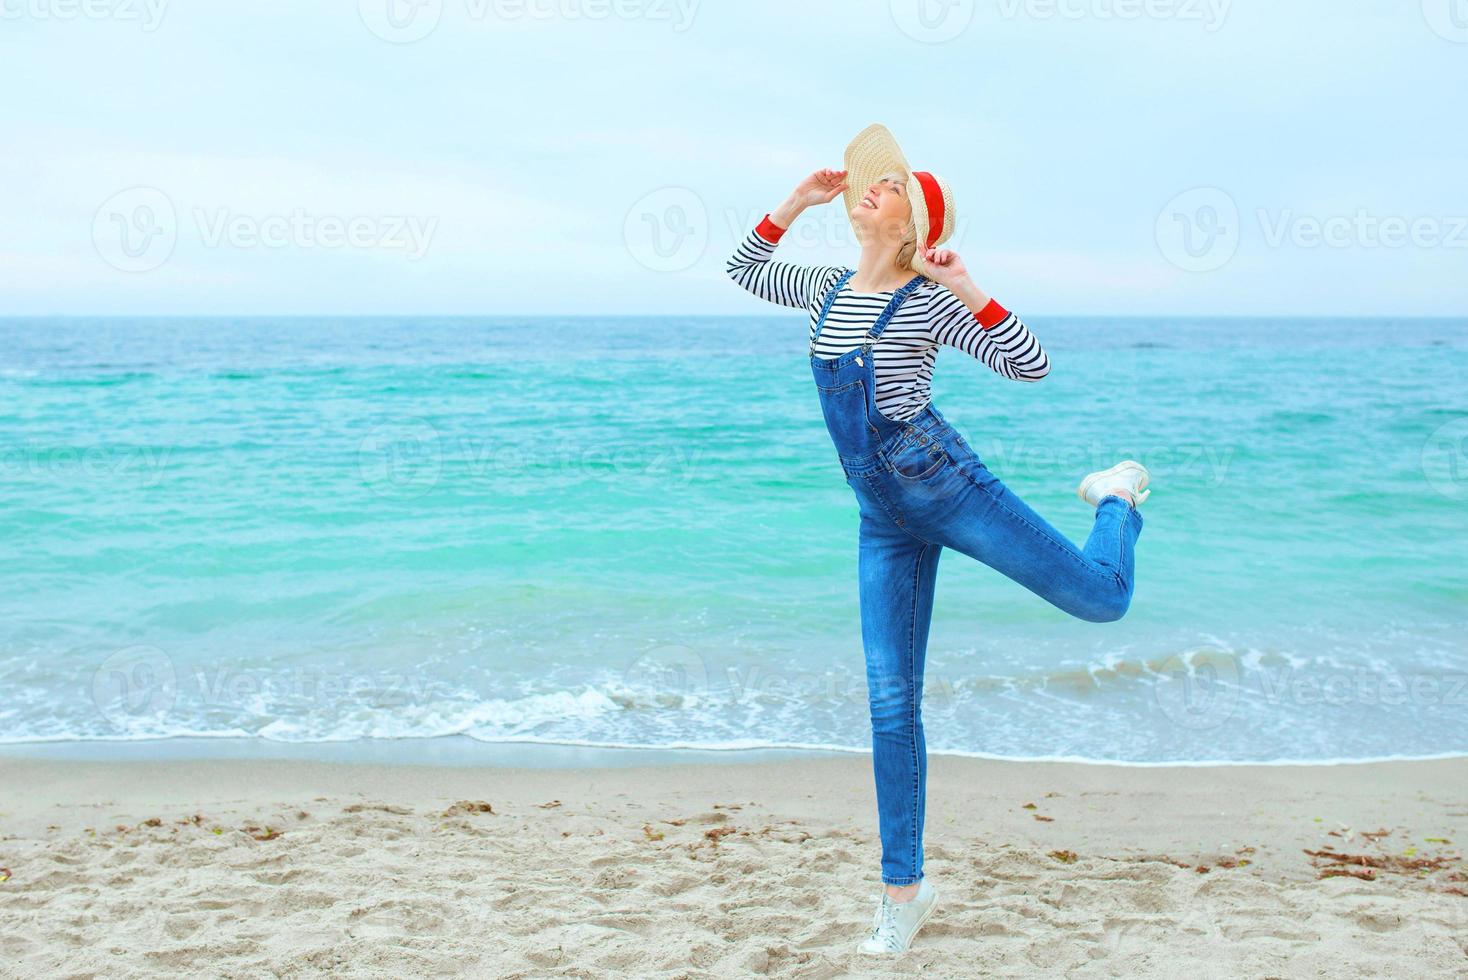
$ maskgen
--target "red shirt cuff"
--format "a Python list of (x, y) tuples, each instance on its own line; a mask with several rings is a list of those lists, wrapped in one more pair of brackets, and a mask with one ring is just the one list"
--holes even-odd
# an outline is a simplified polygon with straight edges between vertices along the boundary
[(768, 213), (756, 229), (756, 233), (766, 240), (773, 244), (778, 242), (787, 229), (780, 227), (773, 222)]
[(1009, 312), (995, 300), (991, 299), (985, 307), (975, 315), (982, 327), (987, 330), (1001, 323), (1009, 316)]

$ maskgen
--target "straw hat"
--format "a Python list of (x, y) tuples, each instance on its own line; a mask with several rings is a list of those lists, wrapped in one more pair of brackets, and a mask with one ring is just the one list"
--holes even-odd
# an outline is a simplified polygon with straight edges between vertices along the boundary
[(950, 238), (956, 221), (952, 193), (946, 181), (928, 172), (912, 170), (891, 132), (882, 124), (873, 124), (857, 135), (846, 148), (844, 158), (848, 186), (844, 194), (848, 217), (873, 184), (889, 173), (905, 174), (919, 247), (910, 263), (914, 272), (928, 274), (921, 254), (924, 247), (937, 247)]

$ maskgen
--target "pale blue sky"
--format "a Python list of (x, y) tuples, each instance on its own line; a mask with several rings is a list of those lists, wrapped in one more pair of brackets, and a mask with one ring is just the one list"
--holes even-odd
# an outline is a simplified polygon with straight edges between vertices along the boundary
[[(0, 313), (771, 313), (722, 276), (731, 245), (809, 169), (839, 165), (845, 141), (873, 120), (890, 125), (916, 165), (945, 175), (962, 214), (956, 246), (987, 290), (1025, 314), (1463, 314), (1468, 311), (1468, 0), (831, 0), (815, 3), (690, 0), (414, 0), (224, 3), (211, 0), (88, 0), (106, 17), (68, 16), (77, 0), (0, 0), (0, 53), (5, 151), (0, 158)], [(844, 216), (832, 207), (806, 216), (781, 257), (809, 262), (856, 260)]]

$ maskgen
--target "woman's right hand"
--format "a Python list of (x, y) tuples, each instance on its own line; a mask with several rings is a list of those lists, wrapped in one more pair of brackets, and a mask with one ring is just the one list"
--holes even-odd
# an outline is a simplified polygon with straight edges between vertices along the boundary
[(847, 189), (845, 178), (848, 172), (843, 170), (822, 169), (814, 172), (803, 180), (790, 195), (772, 214), (772, 219), (779, 228), (789, 228), (807, 207), (829, 203)]
[(808, 207), (829, 203), (847, 189), (846, 177), (848, 172), (844, 170), (821, 169), (816, 171), (801, 181), (792, 194), (792, 198), (802, 207)]

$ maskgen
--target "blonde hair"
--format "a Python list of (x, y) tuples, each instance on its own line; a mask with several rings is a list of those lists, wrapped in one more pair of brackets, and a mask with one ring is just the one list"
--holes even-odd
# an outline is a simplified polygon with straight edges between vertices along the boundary
[(908, 235), (903, 241), (895, 260), (898, 267), (903, 270), (912, 270), (912, 262), (916, 255), (917, 247), (915, 226), (910, 222)]

